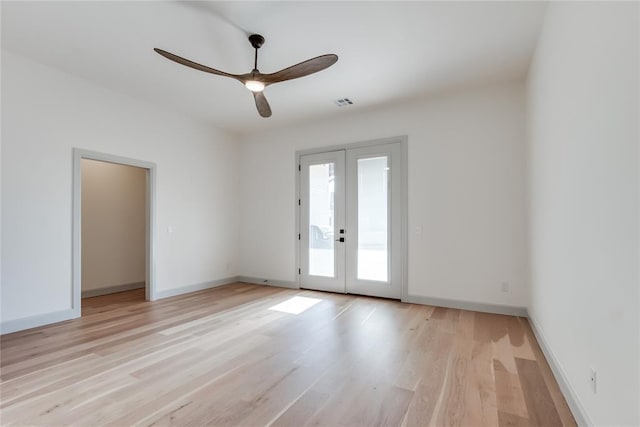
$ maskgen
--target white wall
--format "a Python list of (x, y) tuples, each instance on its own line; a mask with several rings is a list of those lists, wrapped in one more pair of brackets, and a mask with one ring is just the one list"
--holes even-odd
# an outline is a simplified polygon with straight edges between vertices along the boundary
[[(638, 3), (550, 2), (528, 82), (531, 186), (531, 233), (532, 277), (530, 315), (541, 331), (587, 417), (596, 425), (640, 425), (639, 274), (639, 129), (639, 55)], [(598, 394), (590, 392), (590, 367), (597, 369)]]
[(97, 290), (122, 285), (145, 283), (146, 216), (146, 195), (147, 169), (87, 159), (81, 159), (82, 179), (82, 252), (81, 283), (82, 291)]
[[(413, 295), (518, 306), (527, 306), (527, 273), (525, 151), (525, 106), (523, 83), (508, 83), (436, 96), (429, 99), (374, 111), (354, 113), (274, 131), (247, 136), (242, 139), (241, 273), (246, 276), (284, 281), (295, 281), (294, 206), (296, 171), (293, 164), (297, 150), (408, 134), (409, 176), (408, 202), (409, 206), (409, 293)], [(505, 281), (511, 283), (511, 293), (501, 293), (500, 284)], [(416, 227), (424, 227), (421, 235), (416, 234)]]
[[(157, 167), (156, 287), (159, 292), (237, 275), (237, 200), (238, 186), (233, 178), (238, 172), (238, 148), (232, 138), (207, 126), (95, 85), (3, 50), (2, 61), (2, 322), (69, 309), (71, 304), (72, 148), (76, 147), (155, 163)], [(167, 226), (173, 226), (174, 233), (167, 233)]]

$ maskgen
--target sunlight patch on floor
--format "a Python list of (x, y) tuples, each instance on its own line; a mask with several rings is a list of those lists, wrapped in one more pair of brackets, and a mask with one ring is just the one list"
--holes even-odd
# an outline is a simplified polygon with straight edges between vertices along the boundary
[(309, 308), (322, 301), (321, 299), (311, 298), (307, 297), (295, 296), (281, 303), (269, 308), (271, 310), (283, 312), (293, 314), (299, 314), (303, 312)]

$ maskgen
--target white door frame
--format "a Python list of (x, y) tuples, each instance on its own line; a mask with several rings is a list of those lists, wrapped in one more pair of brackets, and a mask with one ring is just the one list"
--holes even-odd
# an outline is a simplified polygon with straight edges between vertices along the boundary
[(300, 237), (302, 232), (301, 227), (302, 222), (300, 204), (301, 197), (300, 172), (301, 156), (322, 153), (330, 151), (344, 150), (396, 143), (400, 143), (401, 153), (401, 172), (400, 176), (401, 184), (401, 193), (400, 197), (401, 203), (400, 227), (401, 239), (400, 249), (401, 267), (401, 301), (405, 302), (408, 297), (408, 179), (408, 135), (391, 137), (345, 144), (328, 146), (296, 151), (294, 167), (296, 172), (294, 208), (296, 211), (295, 219), (296, 223), (294, 236), (296, 261), (294, 274), (296, 278), (295, 282), (298, 289), (301, 287), (300, 275), (301, 267), (301, 244)]
[(155, 254), (156, 202), (156, 163), (75, 148), (73, 148), (73, 195), (72, 242), (72, 307), (75, 317), (81, 317), (81, 256), (82, 186), (81, 159), (86, 159), (142, 168), (147, 170), (146, 197), (146, 232), (145, 277), (145, 299), (151, 301), (156, 299), (155, 282)]

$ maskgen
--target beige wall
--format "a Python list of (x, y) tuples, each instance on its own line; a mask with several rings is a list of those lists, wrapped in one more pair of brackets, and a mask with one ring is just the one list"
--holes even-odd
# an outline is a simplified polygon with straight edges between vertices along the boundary
[[(531, 279), (529, 314), (564, 382), (568, 384), (566, 393), (585, 419), (577, 421), (582, 425), (640, 426), (640, 290), (638, 269), (640, 252), (639, 146), (640, 34), (640, 6), (636, 3), (604, 2), (550, 2), (528, 80), (528, 110), (530, 191)], [(597, 388), (591, 390), (591, 369), (597, 371)]]
[(2, 166), (2, 242), (1, 331), (9, 332), (73, 317), (79, 314), (71, 307), (72, 283), (72, 217), (73, 147), (156, 164), (156, 211), (154, 236), (155, 262), (153, 266), (156, 296), (161, 297), (238, 276), (239, 180), (230, 178), (240, 171), (239, 148), (235, 137), (182, 115), (94, 84), (2, 49)]
[[(527, 306), (526, 179), (525, 87), (520, 81), (439, 94), (394, 106), (325, 119), (247, 136), (241, 142), (241, 157), (243, 161), (241, 200), (241, 275), (290, 282), (295, 281), (295, 211), (294, 207), (296, 174), (294, 159), (297, 150), (403, 135), (408, 135), (408, 290), (411, 296), (486, 303), (520, 307)], [(503, 282), (510, 283), (509, 292), (501, 292)]]
[(82, 292), (145, 281), (146, 187), (146, 170), (141, 168), (83, 159), (82, 166)]

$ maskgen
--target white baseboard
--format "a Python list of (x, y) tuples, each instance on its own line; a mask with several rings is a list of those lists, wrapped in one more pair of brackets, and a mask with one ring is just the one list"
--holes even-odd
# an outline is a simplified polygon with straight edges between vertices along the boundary
[(582, 404), (578, 398), (570, 383), (562, 366), (551, 349), (536, 320), (527, 311), (527, 316), (532, 329), (537, 340), (559, 386), (576, 421), (579, 426), (593, 426), (595, 425), (587, 414)]
[(157, 289), (153, 299), (156, 300), (198, 291), (217, 287), (241, 281), (238, 276), (232, 276), (234, 277), (225, 278), (212, 281), (184, 286), (182, 287), (159, 291)]
[(131, 283), (120, 285), (113, 286), (90, 290), (82, 291), (81, 296), (82, 298), (86, 298), (104, 295), (115, 293), (122, 292), (135, 289), (145, 288), (145, 282), (137, 282), (135, 283)]
[(526, 307), (514, 306), (498, 304), (449, 299), (430, 297), (415, 295), (409, 295), (401, 301), (403, 302), (441, 307), (452, 308), (489, 313), (526, 317), (527, 315), (527, 311)]
[(251, 277), (247, 276), (238, 276), (237, 281), (245, 283), (263, 285), (288, 288), (291, 289), (299, 289), (299, 288), (296, 282), (290, 281), (275, 280), (271, 279)]
[(24, 330), (72, 319), (79, 317), (80, 315), (79, 311), (71, 309), (64, 310), (38, 315), (2, 322), (0, 325), (0, 332), (2, 335), (10, 333)]
[[(0, 334), (6, 334), (51, 324), (80, 317), (80, 310), (68, 309), (55, 312), (7, 321), (0, 323)], [(216, 287), (240, 281), (236, 275), (232, 277), (197, 284), (156, 292), (155, 299), (159, 299)], [(138, 284), (133, 284), (120, 287), (113, 287), (103, 289), (119, 289), (119, 291), (128, 290), (122, 288), (127, 286), (140, 285)], [(144, 282), (142, 285), (136, 287), (144, 287)]]
[[(430, 305), (442, 307), (462, 309), (489, 313), (511, 315), (523, 317), (527, 317), (527, 311), (526, 307), (504, 305), (439, 298), (428, 297), (416, 295), (410, 295), (401, 301), (404, 302), (425, 305)], [(292, 289), (300, 289), (297, 283), (293, 281), (287, 281), (277, 280), (247, 276), (238, 276), (236, 281), (252, 284), (281, 287)]]

